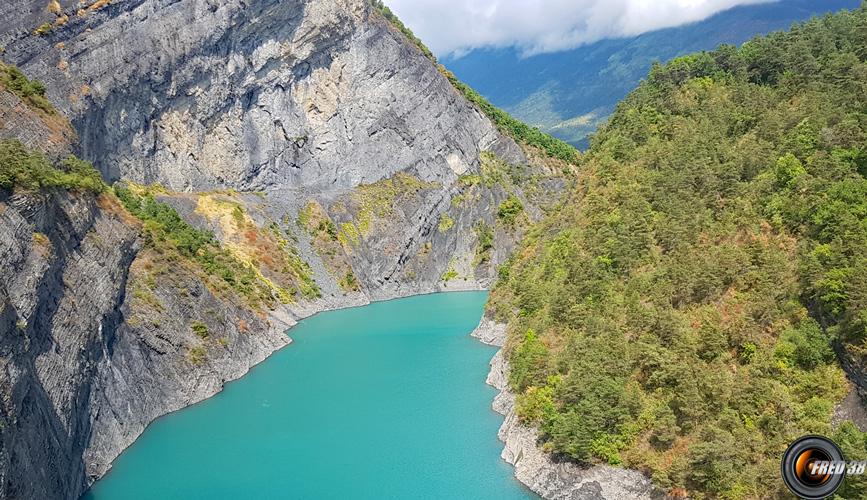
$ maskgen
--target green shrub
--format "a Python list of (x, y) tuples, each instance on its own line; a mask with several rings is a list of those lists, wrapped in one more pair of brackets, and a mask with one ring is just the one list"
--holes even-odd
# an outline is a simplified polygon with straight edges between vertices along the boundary
[(448, 231), (453, 227), (455, 223), (454, 219), (447, 214), (441, 214), (438, 225), (438, 230), (440, 233), (444, 233)]
[(492, 229), (488, 224), (481, 220), (475, 227), (475, 231), (477, 236), (478, 244), (476, 251), (476, 260), (477, 264), (482, 264), (488, 262), (490, 259), (490, 255), (494, 245), (494, 234)]
[(497, 213), (498, 216), (502, 221), (508, 225), (513, 225), (518, 216), (522, 213), (524, 208), (522, 203), (515, 195), (510, 196), (499, 205)]
[(34, 34), (37, 35), (42, 36), (47, 34), (50, 33), (53, 27), (51, 23), (46, 22), (41, 25), (34, 30)]
[(202, 340), (206, 340), (210, 335), (209, 331), (207, 327), (203, 322), (196, 320), (191, 323), (191, 329), (195, 335), (202, 339)]
[(442, 275), (441, 279), (443, 282), (447, 282), (457, 278), (459, 275), (457, 271), (450, 265), (446, 272)]
[(204, 364), (205, 360), (207, 356), (207, 352), (205, 347), (201, 345), (197, 345), (189, 348), (188, 353), (188, 358), (193, 365), (199, 366)]
[(71, 156), (61, 162), (60, 166), (53, 166), (49, 159), (42, 153), (29, 150), (16, 140), (0, 140), (0, 189), (9, 190), (16, 186), (26, 190), (35, 191), (56, 188), (101, 193), (107, 188), (100, 175), (90, 163)]
[(0, 62), (0, 85), (29, 104), (49, 114), (55, 114), (56, 110), (46, 97), (46, 89), (45, 85), (38, 81), (28, 79), (17, 67)]
[(350, 270), (345, 273), (342, 279), (338, 283), (341, 288), (347, 291), (356, 291), (360, 289), (360, 286), (353, 272)]

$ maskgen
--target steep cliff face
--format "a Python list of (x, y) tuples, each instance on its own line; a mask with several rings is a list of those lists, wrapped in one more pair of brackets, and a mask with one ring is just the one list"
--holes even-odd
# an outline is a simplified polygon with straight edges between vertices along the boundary
[[(440, 278), (455, 261), (473, 286), (490, 282), (491, 270), (504, 259), (505, 251), (496, 251), (486, 268), (472, 273), (473, 222), (486, 217), (510, 194), (495, 187), (464, 206), (467, 221), (459, 219), (453, 232), (437, 239), (432, 231), (460, 186), (458, 177), (478, 171), (482, 152), (489, 151), (511, 164), (527, 164), (525, 153), (461, 96), (429, 60), (363, 0), (278, 2), (273, 0), (215, 2), (198, 0), (90, 1), (14, 1), (8, 6), (13, 15), (0, 20), (0, 42), (6, 60), (46, 83), (52, 101), (69, 116), (80, 137), (79, 155), (93, 162), (109, 180), (123, 179), (146, 184), (159, 183), (174, 191), (198, 191), (225, 188), (265, 192), (274, 218), (294, 217), (309, 200), (326, 205), (362, 185), (374, 184), (402, 172), (439, 187), (401, 212), (407, 218), (393, 231), (384, 231), (351, 256), (375, 285), (390, 289), (376, 297), (436, 289)], [(429, 251), (436, 256), (434, 265), (414, 265), (413, 256), (423, 253), (431, 238), (445, 241)], [(498, 234), (499, 248), (510, 247), (515, 235)], [(537, 169), (531, 177), (548, 179), (553, 172)], [(557, 181), (542, 187), (559, 191)], [(408, 280), (409, 288), (394, 282)]]
[[(57, 188), (0, 190), (0, 426), (0, 498), (76, 498), (92, 480), (105, 472), (115, 456), (133, 441), (154, 418), (218, 392), (224, 381), (236, 378), (290, 340), (283, 333), (288, 323), (256, 313), (230, 294), (214, 292), (203, 278), (181, 262), (172, 263), (145, 245), (139, 235), (140, 223), (132, 217), (112, 194)], [(61, 115), (39, 113), (5, 90), (0, 90), (0, 136), (27, 142), (56, 158), (69, 153), (72, 130)], [(172, 264), (172, 272), (158, 282), (150, 277)], [(190, 325), (199, 325), (215, 335), (202, 339)]]
[(3, 333), (0, 380), (2, 395), (2, 442), (0, 446), (0, 491), (8, 498), (52, 498), (63, 492), (80, 492), (84, 486), (85, 465), (82, 456), (93, 430), (88, 410), (97, 364), (111, 345), (114, 332), (121, 319), (115, 307), (122, 300), (127, 268), (135, 253), (135, 232), (116, 217), (99, 210), (92, 195), (53, 192), (38, 194), (15, 195), (0, 198), (0, 264), (3, 270), (0, 274), (0, 329)]
[[(96, 2), (81, 9), (78, 0), (50, 3), (40, 0), (12, 2), (7, 11), (27, 13), (0, 21), (0, 46), (6, 47), (5, 58), (46, 83), (53, 101), (69, 115), (81, 137), (81, 152), (111, 179), (123, 178), (147, 183), (158, 182), (177, 190), (230, 186), (241, 189), (264, 189), (274, 186), (345, 188), (386, 178), (399, 170), (415, 168), (425, 180), (444, 180), (477, 166), (480, 150), (494, 150), (513, 162), (521, 159), (521, 151), (495, 131), (490, 122), (460, 97), (423, 55), (373, 12), (364, 0), (256, 1), (151, 0)], [(41, 36), (32, 34), (49, 22)]]
[[(0, 379), (2, 430), (0, 453), (1, 492), (8, 498), (37, 498), (74, 497), (94, 478), (104, 473), (118, 453), (135, 439), (154, 418), (197, 401), (218, 391), (224, 382), (238, 377), (289, 340), (283, 332), (288, 325), (264, 320), (246, 308), (211, 292), (198, 276), (178, 266), (150, 292), (142, 282), (162, 261), (149, 250), (142, 250), (135, 225), (110, 196), (58, 191), (19, 193), (0, 197), (0, 261), (4, 270), (0, 278), (2, 349)], [(189, 325), (202, 323), (214, 337), (203, 343)]]
[(190, 225), (214, 232), (226, 254), (274, 296), (263, 306), (250, 304), (205, 267), (152, 240), (155, 235), (112, 194), (12, 189), (0, 197), (0, 328), (2, 332), (0, 494), (10, 498), (76, 498), (154, 418), (210, 396), (290, 340), (282, 332), (296, 320), (322, 310), (417, 293), (488, 286), (531, 220), (537, 220), (565, 186), (562, 170), (522, 150), (461, 96), (423, 54), (361, 0), (324, 1), (79, 0), (13, 0), (0, 9), (1, 58), (44, 82), (58, 114), (39, 112), (0, 88), (0, 138), (15, 138), (58, 159), (71, 151), (94, 163), (108, 181), (122, 180), (140, 192), (170, 206)]

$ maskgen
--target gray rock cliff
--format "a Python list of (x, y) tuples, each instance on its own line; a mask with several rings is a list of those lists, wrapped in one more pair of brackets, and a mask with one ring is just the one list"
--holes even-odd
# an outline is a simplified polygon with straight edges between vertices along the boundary
[[(158, 182), (176, 190), (234, 187), (241, 189), (265, 189), (269, 187), (342, 188), (373, 182), (412, 167), (427, 180), (444, 180), (478, 165), (479, 151), (492, 149), (508, 160), (519, 161), (523, 156), (512, 142), (502, 137), (485, 117), (462, 98), (432, 64), (362, 0), (255, 1), (153, 0), (87, 1), (93, 6), (80, 9), (78, 0), (64, 0), (54, 14), (45, 8), (46, 1), (12, 1), (5, 11), (24, 13), (0, 20), (0, 45), (5, 48), (4, 58), (47, 84), (54, 103), (66, 112), (81, 137), (80, 151), (111, 179), (123, 178), (146, 183)], [(45, 23), (58, 24), (58, 18), (68, 20), (37, 37), (32, 33)]]
[[(283, 297), (269, 310), (258, 310), (218, 286), (198, 268), (174, 261), (144, 241), (139, 223), (112, 196), (60, 191), (28, 192), (18, 190), (0, 195), (0, 413), (0, 498), (77, 498), (155, 418), (208, 397), (291, 340), (282, 332), (294, 322), (315, 312), (417, 293), (488, 287), (530, 221), (541, 217), (565, 186), (561, 173), (526, 153), (461, 96), (420, 52), (362, 0), (251, 1), (175, 0), (10, 0), (0, 10), (2, 59), (45, 83), (52, 102), (73, 127), (29, 110), (14, 96), (0, 89), (0, 138), (14, 138), (57, 159), (71, 151), (92, 162), (109, 181), (162, 185), (158, 196), (192, 225), (213, 231), (226, 249), (255, 269), (278, 294), (292, 288), (281, 270), (267, 266), (278, 248), (316, 285), (317, 295)], [(520, 200), (522, 210), (517, 220), (505, 222), (497, 210), (506, 199)]]

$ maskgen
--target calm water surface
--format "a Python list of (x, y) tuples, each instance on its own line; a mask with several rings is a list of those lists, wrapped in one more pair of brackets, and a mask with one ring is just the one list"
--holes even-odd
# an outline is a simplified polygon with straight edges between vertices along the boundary
[(503, 419), (489, 408), (496, 390), (484, 384), (489, 360), (496, 351), (467, 336), (480, 319), (486, 294), (480, 291), (429, 295), (373, 304), (365, 307), (323, 313), (303, 321), (289, 332), (295, 341), (209, 400), (158, 420), (116, 462), (112, 471), (83, 497), (90, 500), (139, 499), (261, 499), (285, 498), (314, 499), (525, 499), (536, 498), (513, 478), (511, 468), (499, 458), (502, 446), (495, 436)]

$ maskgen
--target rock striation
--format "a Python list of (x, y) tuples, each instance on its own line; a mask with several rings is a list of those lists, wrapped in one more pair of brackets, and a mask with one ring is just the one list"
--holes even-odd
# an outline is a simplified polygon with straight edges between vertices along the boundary
[[(54, 190), (0, 192), (0, 498), (77, 498), (158, 417), (208, 397), (291, 340), (283, 332), (299, 319), (319, 311), (418, 293), (488, 287), (527, 225), (501, 222), (497, 207), (509, 197), (522, 201), (522, 220), (537, 220), (565, 188), (562, 176), (509, 139), (459, 93), (427, 58), (363, 0), (225, 0), (10, 0), (0, 16), (1, 59), (44, 83), (58, 114), (37, 111), (0, 87), (0, 139), (15, 139), (56, 159), (72, 153), (93, 162), (107, 180), (159, 186), (159, 200), (172, 206), (190, 224), (214, 232), (221, 244), (268, 282), (276, 280), (260, 243), (266, 240), (302, 263), (299, 267), (316, 284), (317, 296), (291, 296), (267, 310), (253, 308), (194, 266), (162, 253), (146, 240), (139, 222), (112, 195)], [(238, 208), (245, 226), (233, 225), (228, 207)]]
[[(112, 180), (123, 178), (144, 183), (160, 183), (174, 190), (198, 190), (222, 187), (261, 191), (273, 187), (300, 187), (318, 190), (350, 187), (379, 180), (409, 169), (426, 181), (444, 181), (477, 166), (480, 151), (490, 150), (513, 162), (524, 158), (515, 143), (501, 135), (483, 115), (459, 95), (423, 54), (362, 0), (251, 1), (157, 0), (85, 1), (12, 0), (5, 9), (11, 14), (0, 21), (0, 46), (5, 48), (4, 59), (47, 84), (52, 101), (69, 117), (81, 137), (79, 150)], [(50, 28), (35, 36), (46, 23)]]

